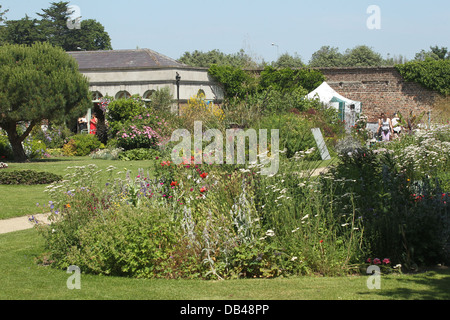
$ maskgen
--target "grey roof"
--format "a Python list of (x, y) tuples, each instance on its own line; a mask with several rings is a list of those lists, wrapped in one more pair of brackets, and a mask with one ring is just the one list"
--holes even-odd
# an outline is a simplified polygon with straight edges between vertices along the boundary
[(185, 67), (187, 66), (175, 60), (149, 49), (138, 49), (134, 50), (118, 50), (96, 51), (78, 51), (66, 52), (75, 58), (78, 62), (80, 70), (99, 69), (119, 69), (142, 68), (153, 68), (176, 67)]

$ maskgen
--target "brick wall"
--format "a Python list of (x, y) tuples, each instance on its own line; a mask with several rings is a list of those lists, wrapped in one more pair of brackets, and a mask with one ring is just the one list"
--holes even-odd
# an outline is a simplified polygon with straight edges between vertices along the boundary
[(353, 100), (361, 101), (363, 105), (363, 111), (369, 118), (369, 122), (376, 122), (383, 110), (390, 118), (396, 110), (400, 112), (406, 116), (412, 109), (414, 114), (431, 111), (431, 108), (439, 94), (438, 93), (427, 89), (416, 83), (410, 82), (405, 82), (397, 70), (392, 67), (360, 67), (356, 68), (318, 68), (325, 76), (329, 85), (336, 91), (343, 96)]

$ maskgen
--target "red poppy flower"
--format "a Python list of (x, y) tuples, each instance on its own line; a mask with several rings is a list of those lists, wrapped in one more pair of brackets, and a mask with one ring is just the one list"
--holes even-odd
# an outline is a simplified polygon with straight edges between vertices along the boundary
[(178, 185), (178, 182), (174, 181), (172, 183), (171, 181), (171, 186), (173, 186), (173, 187)]
[(205, 179), (208, 175), (206, 172), (204, 173), (203, 173), (199, 176), (203, 179)]
[(200, 190), (201, 194), (202, 193), (206, 192), (206, 188), (204, 187), (203, 186)]

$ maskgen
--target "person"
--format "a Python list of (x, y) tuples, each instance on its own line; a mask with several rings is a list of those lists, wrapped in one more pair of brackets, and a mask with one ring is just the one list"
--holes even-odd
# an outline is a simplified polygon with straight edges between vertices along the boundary
[(378, 121), (379, 126), (378, 127), (378, 133), (382, 133), (381, 134), (382, 141), (390, 141), (391, 137), (391, 133), (393, 132), (392, 122), (390, 118), (387, 118), (384, 112), (382, 113), (381, 114), (380, 118)]
[(85, 129), (87, 133), (87, 121), (85, 117), (80, 117), (78, 120), (78, 133), (80, 133), (84, 132)]
[(91, 119), (90, 122), (90, 134), (91, 134), (95, 135), (97, 131), (97, 127), (98, 119), (97, 119), (95, 114), (93, 114)]
[(401, 132), (402, 128), (400, 124), (400, 120), (397, 114), (398, 113), (394, 113), (392, 120), (393, 134), (394, 138), (398, 138)]

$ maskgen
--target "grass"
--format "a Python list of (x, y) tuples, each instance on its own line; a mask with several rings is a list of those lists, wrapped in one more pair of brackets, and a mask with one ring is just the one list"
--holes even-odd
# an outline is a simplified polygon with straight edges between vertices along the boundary
[[(367, 276), (332, 277), (300, 277), (269, 279), (246, 279), (223, 281), (179, 280), (148, 280), (98, 276), (81, 274), (81, 290), (69, 290), (66, 285), (69, 274), (62, 270), (58, 270), (36, 264), (35, 259), (45, 251), (43, 240), (36, 231), (34, 229), (0, 235), (0, 300), (175, 300), (179, 301), (190, 300), (202, 301), (207, 300), (288, 300), (429, 300), (434, 299), (445, 300), (450, 298), (450, 269), (443, 269), (408, 275), (396, 275), (382, 276), (381, 290), (369, 290), (366, 284)], [(45, 186), (0, 186), (2, 211), (0, 218), (36, 213), (36, 202), (44, 203), (48, 200), (43, 192)], [(94, 160), (88, 157), (55, 159), (25, 163), (10, 163), (7, 170), (28, 169), (64, 174), (67, 166), (81, 166), (94, 163), (102, 170), (112, 165), (121, 170), (125, 167), (133, 171), (151, 166), (150, 161), (139, 161), (125, 162), (102, 160)], [(329, 162), (321, 162), (314, 168), (326, 166)]]
[(2, 286), (0, 293), (0, 300), (180, 300), (194, 300), (198, 301), (211, 300), (287, 300), (395, 300), (446, 300), (450, 298), (450, 269), (431, 271), (409, 275), (397, 275), (381, 276), (381, 290), (369, 290), (366, 285), (367, 276), (331, 277), (298, 277), (278, 279), (249, 279), (222, 281), (180, 280), (148, 280), (98, 276), (81, 274), (81, 290), (68, 290), (67, 281), (70, 275), (64, 271), (37, 265), (34, 259), (44, 251), (44, 244), (36, 230), (33, 229), (0, 235), (0, 282)]
[[(154, 164), (150, 161), (121, 161), (94, 159), (87, 157), (62, 157), (60, 158), (53, 158), (45, 160), (40, 160), (23, 163), (8, 162), (8, 168), (3, 170), (11, 171), (16, 170), (32, 170), (49, 172), (65, 176), (67, 167), (76, 166), (85, 166), (91, 164), (97, 165), (99, 169), (105, 169), (110, 166), (114, 166), (121, 170), (125, 168), (135, 173), (140, 167), (146, 170)], [(43, 213), (38, 209), (35, 203), (44, 204), (51, 200), (45, 192), (45, 185), (35, 185), (31, 186), (17, 185), (12, 186), (8, 185), (0, 185), (0, 208), (2, 208), (0, 212), (0, 220), (10, 218), (24, 216), (39, 213)]]

